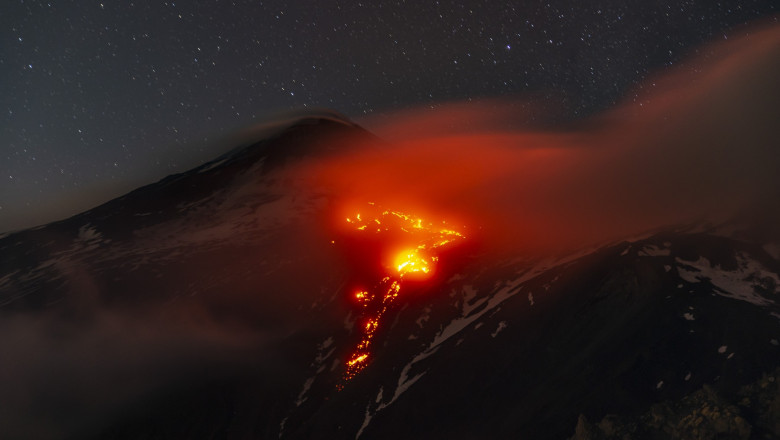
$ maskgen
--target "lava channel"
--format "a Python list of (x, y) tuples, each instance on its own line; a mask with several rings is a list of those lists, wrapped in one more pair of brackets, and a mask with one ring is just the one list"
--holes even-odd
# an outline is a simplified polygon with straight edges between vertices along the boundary
[[(389, 239), (385, 246), (397, 246), (392, 258), (382, 264), (383, 278), (371, 289), (359, 291), (353, 294), (361, 307), (362, 337), (346, 362), (346, 368), (343, 378), (344, 383), (353, 378), (368, 365), (372, 355), (371, 345), (377, 330), (382, 322), (382, 317), (399, 294), (404, 280), (423, 280), (431, 275), (438, 260), (440, 249), (465, 238), (463, 234), (447, 226), (446, 222), (437, 225), (422, 218), (397, 211), (383, 210), (373, 203), (369, 203), (366, 209), (352, 217), (345, 218), (348, 225), (359, 234), (378, 234)], [(361, 239), (368, 240), (367, 235)]]

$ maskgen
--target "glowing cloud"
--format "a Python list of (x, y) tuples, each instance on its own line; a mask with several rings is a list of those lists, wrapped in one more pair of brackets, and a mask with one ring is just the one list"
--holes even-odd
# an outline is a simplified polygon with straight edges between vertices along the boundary
[[(703, 221), (723, 221), (740, 215), (758, 219), (779, 219), (780, 182), (775, 164), (780, 163), (776, 114), (778, 103), (777, 77), (780, 73), (780, 29), (776, 26), (700, 50), (703, 56), (651, 80), (609, 112), (552, 132), (531, 129), (521, 123), (510, 129), (511, 109), (523, 107), (519, 120), (524, 120), (527, 107), (489, 103), (441, 105), (427, 113), (421, 110), (387, 116), (371, 129), (394, 142), (382, 148), (372, 146), (301, 167), (312, 186), (350, 200), (375, 200), (387, 206), (423, 207), (479, 226), (480, 244), (508, 252), (539, 253), (558, 252), (633, 236), (659, 227)], [(776, 226), (780, 221), (765, 221)]]

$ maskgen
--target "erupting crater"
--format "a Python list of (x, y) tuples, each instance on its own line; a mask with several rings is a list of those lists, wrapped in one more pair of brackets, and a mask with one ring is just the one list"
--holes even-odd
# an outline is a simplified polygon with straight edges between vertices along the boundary
[(449, 227), (445, 221), (436, 223), (399, 211), (385, 210), (370, 202), (367, 207), (346, 219), (348, 226), (364, 240), (374, 242), (380, 237), (381, 247), (386, 247), (390, 256), (380, 263), (382, 276), (377, 284), (371, 289), (360, 290), (353, 295), (362, 309), (359, 319), (362, 337), (346, 362), (346, 368), (343, 378), (343, 382), (350, 380), (368, 365), (371, 358), (371, 345), (376, 332), (382, 322), (382, 317), (399, 294), (403, 282), (407, 280), (425, 280), (433, 273), (441, 248), (465, 238), (463, 234)]

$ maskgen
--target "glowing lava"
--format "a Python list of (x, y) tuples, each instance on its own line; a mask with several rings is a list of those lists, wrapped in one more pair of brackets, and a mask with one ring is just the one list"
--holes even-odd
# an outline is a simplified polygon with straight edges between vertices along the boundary
[(398, 296), (402, 282), (406, 277), (420, 279), (427, 277), (433, 272), (434, 264), (439, 259), (436, 254), (438, 249), (455, 241), (465, 238), (461, 233), (447, 227), (445, 221), (438, 226), (421, 218), (396, 211), (381, 210), (374, 203), (369, 203), (369, 208), (345, 220), (360, 234), (386, 234), (394, 244), (400, 244), (402, 249), (391, 261), (383, 264), (387, 273), (374, 289), (358, 291), (354, 297), (362, 306), (363, 330), (363, 337), (346, 363), (345, 381), (351, 379), (367, 365), (371, 358), (370, 350), (372, 341), (384, 315), (390, 305)]

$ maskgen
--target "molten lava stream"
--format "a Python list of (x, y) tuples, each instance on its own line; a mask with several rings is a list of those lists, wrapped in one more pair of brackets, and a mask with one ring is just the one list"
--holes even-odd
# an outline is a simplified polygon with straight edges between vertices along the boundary
[(369, 208), (346, 220), (359, 234), (386, 234), (393, 241), (413, 244), (397, 254), (391, 263), (384, 264), (386, 274), (373, 289), (360, 291), (354, 294), (362, 309), (362, 338), (353, 351), (346, 363), (346, 370), (343, 377), (344, 382), (350, 380), (366, 367), (371, 358), (371, 344), (384, 314), (400, 292), (402, 283), (405, 278), (425, 278), (432, 273), (434, 264), (438, 259), (437, 250), (453, 242), (466, 238), (460, 233), (447, 227), (445, 223), (437, 226), (418, 217), (395, 211), (381, 210), (374, 203), (369, 203)]

